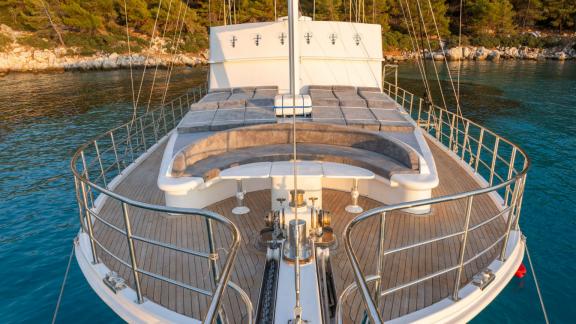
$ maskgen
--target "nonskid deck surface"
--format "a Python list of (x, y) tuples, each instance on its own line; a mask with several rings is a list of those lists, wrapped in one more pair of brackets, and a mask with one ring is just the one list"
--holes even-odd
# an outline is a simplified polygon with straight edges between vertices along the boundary
[[(233, 220), (241, 231), (242, 241), (231, 279), (246, 291), (256, 306), (266, 254), (258, 249), (257, 240), (264, 216), (270, 210), (270, 190), (247, 193), (246, 204), (252, 210), (248, 215), (236, 216), (231, 213), (236, 198), (228, 198), (207, 208)], [(424, 217), (395, 211), (386, 217), (386, 250), (461, 230), (464, 224), (465, 200), (434, 205), (431, 215)], [(386, 256), (384, 262), (384, 289), (396, 286), (456, 264), (460, 245), (458, 236), (418, 248)], [(204, 219), (197, 217), (167, 216), (158, 213), (131, 208), (130, 213), (133, 233), (186, 248), (208, 251)], [(136, 242), (137, 261), (141, 268), (207, 290), (211, 290), (210, 269), (206, 260), (150, 245)], [(451, 295), (456, 275), (451, 272), (412, 287), (395, 292), (380, 300), (384, 320), (396, 318), (423, 308)], [(345, 212), (344, 208), (350, 201), (349, 193), (332, 190), (323, 190), (323, 208), (331, 211), (333, 227), (340, 241), (331, 252), (331, 260), (338, 294), (355, 279), (341, 242), (341, 234), (344, 227), (355, 215)], [(206, 297), (143, 275), (142, 287), (145, 298), (185, 315), (200, 318), (204, 316), (209, 302)], [(164, 147), (163, 145), (122, 181), (115, 191), (130, 198), (155, 204), (164, 204), (164, 193), (155, 185)], [(429, 141), (438, 169), (440, 184), (433, 192), (433, 197), (471, 190), (480, 187), (469, 174), (445, 152)], [(375, 218), (358, 225), (351, 239), (365, 274), (375, 274), (379, 221)], [(466, 254), (468, 258), (485, 249), (505, 231), (504, 221), (499, 219), (470, 233)], [(95, 236), (110, 251), (129, 261), (126, 237), (95, 221)], [(497, 214), (497, 205), (486, 195), (476, 197), (473, 203), (471, 225), (477, 224)], [(500, 244), (465, 267), (462, 283), (469, 282), (474, 274), (487, 267), (498, 256)], [(117, 201), (107, 200), (99, 214), (113, 224), (123, 227), (120, 205)], [(238, 296), (228, 289), (224, 301), (229, 317), (238, 319), (246, 315)], [(344, 317), (347, 322), (360, 322), (361, 296), (353, 293), (344, 308)], [(133, 288), (131, 270), (99, 250), (101, 261), (125, 278)], [(221, 226), (215, 226), (216, 245), (222, 250), (231, 243), (231, 238)], [(360, 203), (365, 209), (377, 207), (379, 203), (361, 196)]]

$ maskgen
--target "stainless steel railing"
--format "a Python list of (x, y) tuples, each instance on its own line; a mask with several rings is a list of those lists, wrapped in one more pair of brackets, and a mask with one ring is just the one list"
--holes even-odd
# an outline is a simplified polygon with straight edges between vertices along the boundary
[[(502, 245), (498, 255), (498, 260), (505, 261), (507, 244), (512, 229), (519, 230), (518, 226), (527, 171), (530, 166), (530, 160), (521, 148), (490, 130), (470, 120), (438, 106), (427, 104), (424, 100), (388, 82), (384, 82), (384, 92), (393, 97), (414, 120), (425, 131), (438, 143), (445, 147), (455, 158), (468, 165), (469, 170), (482, 178), (485, 183), (483, 188), (440, 197), (375, 208), (365, 212), (352, 220), (344, 229), (344, 243), (347, 255), (352, 265), (355, 282), (344, 290), (339, 299), (338, 322), (342, 324), (342, 309), (347, 298), (352, 292), (359, 290), (367, 316), (371, 323), (382, 323), (382, 314), (379, 309), (379, 300), (385, 296), (452, 272), (455, 273), (454, 286), (448, 297), (458, 301), (464, 267)], [(386, 215), (396, 211), (427, 205), (434, 206), (460, 200), (465, 200), (465, 209), (462, 215), (464, 228), (454, 232), (388, 250), (384, 250)], [(460, 243), (457, 263), (451, 265), (396, 286), (384, 290), (382, 283), (385, 256), (415, 249), (451, 238), (460, 238)], [(351, 245), (351, 237), (353, 230), (358, 224), (379, 216), (379, 226), (377, 256), (374, 267), (376, 275), (365, 275), (362, 270), (356, 253)], [(469, 244), (468, 237), (471, 232), (487, 226), (499, 219), (505, 219), (505, 229), (500, 233), (479, 252), (467, 258), (466, 253)], [(474, 225), (470, 224), (474, 199), (482, 195), (491, 195), (500, 201), (502, 205), (498, 212)], [(373, 292), (368, 286), (373, 282)]]
[[(208, 210), (167, 207), (133, 200), (114, 191), (121, 180), (121, 176), (128, 173), (169, 135), (189, 109), (190, 104), (201, 98), (208, 91), (204, 86), (191, 90), (164, 105), (107, 132), (80, 147), (74, 154), (71, 163), (79, 209), (81, 231), (89, 235), (93, 263), (101, 263), (101, 252), (129, 269), (132, 277), (133, 287), (137, 295), (137, 303), (143, 303), (145, 297), (141, 285), (143, 275), (211, 299), (203, 322), (212, 323), (226, 315), (222, 306), (222, 297), (227, 286), (239, 295), (246, 308), (246, 318), (241, 319), (252, 323), (253, 309), (249, 296), (238, 286), (229, 280), (240, 242), (240, 234), (238, 229), (229, 219)], [(131, 217), (131, 213), (139, 210), (159, 213), (153, 217), (200, 217), (204, 219), (208, 252), (180, 247), (174, 244), (134, 233)], [(211, 271), (213, 289), (200, 288), (144, 268), (137, 258), (136, 243), (149, 245), (176, 253), (205, 259)], [(125, 260), (119, 252), (114, 252), (104, 243), (100, 241), (97, 231), (103, 231), (107, 229), (126, 237), (126, 249), (130, 260)], [(231, 244), (226, 247), (227, 253), (224, 263), (220, 270), (220, 253), (216, 246), (214, 236), (214, 222), (224, 227), (231, 236)], [(121, 205), (121, 210), (114, 212), (108, 210), (105, 217), (101, 212), (104, 202), (111, 199)], [(99, 227), (94, 227), (97, 222)]]

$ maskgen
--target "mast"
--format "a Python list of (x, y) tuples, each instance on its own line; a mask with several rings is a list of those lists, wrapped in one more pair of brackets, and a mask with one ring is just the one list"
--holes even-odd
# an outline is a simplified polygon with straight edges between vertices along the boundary
[[(292, 106), (293, 112), (293, 157), (294, 187), (293, 185), (294, 195), (297, 191), (297, 161), (296, 138), (296, 97), (299, 93), (300, 86), (299, 77), (300, 62), (298, 46), (299, 41), (296, 41), (296, 35), (298, 35), (299, 5), (298, 0), (288, 0), (289, 50), (290, 87), (290, 93), (293, 102)], [(302, 323), (302, 309), (300, 301), (300, 241), (299, 236), (307, 233), (299, 233), (299, 226), (295, 226), (296, 250), (295, 261), (294, 265), (295, 271), (294, 281), (295, 279), (295, 298), (294, 319), (292, 323), (298, 324)], [(296, 206), (295, 210), (295, 221), (298, 225), (298, 211)]]
[(288, 0), (288, 7), (289, 51), (290, 86), (290, 95), (296, 95), (300, 94), (300, 72), (299, 41), (296, 41), (296, 35), (299, 35), (299, 30), (298, 26), (299, 20), (299, 7), (298, 0)]

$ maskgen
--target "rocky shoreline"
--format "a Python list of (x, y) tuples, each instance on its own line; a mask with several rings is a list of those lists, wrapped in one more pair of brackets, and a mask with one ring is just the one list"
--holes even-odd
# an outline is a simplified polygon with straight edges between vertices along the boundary
[(133, 68), (139, 68), (145, 66), (157, 66), (164, 68), (172, 64), (179, 66), (194, 66), (207, 63), (207, 51), (197, 54), (190, 53), (173, 55), (162, 53), (140, 53), (131, 55), (114, 53), (100, 53), (88, 56), (71, 53), (69, 49), (61, 48), (43, 50), (20, 47), (14, 47), (10, 51), (0, 53), (0, 73), (19, 72), (66, 71), (112, 70), (129, 68), (131, 64)]
[[(0, 53), (0, 73), (19, 72), (66, 71), (112, 70), (129, 68), (131, 63), (133, 68), (140, 68), (144, 66), (157, 66), (164, 68), (172, 64), (179, 66), (194, 66), (208, 63), (208, 50), (198, 54), (192, 53), (170, 55), (163, 52), (141, 53), (131, 55), (114, 53), (100, 53), (89, 56), (82, 56), (64, 48), (48, 49), (43, 50), (20, 47), (14, 47), (10, 51)], [(557, 60), (561, 61), (576, 59), (576, 52), (575, 45), (563, 47), (546, 49), (523, 47), (506, 47), (490, 49), (483, 47), (466, 46), (449, 48), (444, 51), (438, 50), (433, 52), (425, 51), (424, 55), (426, 59), (441, 61), (445, 58), (450, 61), (473, 60), (477, 61), (522, 60)], [(419, 54), (415, 52), (396, 52), (384, 53), (385, 60), (395, 62), (415, 60)]]
[[(483, 47), (467, 46), (455, 47), (447, 49), (430, 52), (426, 50), (424, 53), (426, 59), (438, 61), (443, 61), (445, 58), (450, 61), (474, 60), (479, 61), (499, 61), (500, 59), (521, 60), (557, 60), (562, 61), (576, 59), (576, 44), (572, 44), (562, 48), (550, 48), (546, 49), (536, 48), (530, 48), (525, 46), (517, 47), (502, 47), (490, 49)], [(384, 54), (387, 61), (403, 61), (414, 60), (420, 55), (416, 52), (405, 52)]]

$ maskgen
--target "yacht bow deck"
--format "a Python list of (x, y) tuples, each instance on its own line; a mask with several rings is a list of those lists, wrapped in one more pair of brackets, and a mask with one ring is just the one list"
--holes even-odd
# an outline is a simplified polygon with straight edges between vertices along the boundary
[[(242, 242), (235, 262), (231, 279), (249, 294), (253, 304), (257, 305), (260, 286), (265, 260), (265, 252), (258, 249), (257, 238), (264, 224), (264, 217), (270, 209), (270, 190), (247, 193), (245, 203), (252, 211), (247, 215), (237, 216), (230, 213), (236, 202), (234, 196), (207, 207), (233, 221), (241, 230)], [(430, 216), (423, 217), (401, 212), (394, 212), (386, 216), (386, 250), (459, 231), (464, 226), (465, 201), (460, 200), (434, 205)], [(390, 255), (385, 257), (383, 285), (385, 289), (402, 284), (458, 263), (460, 240), (456, 237)], [(133, 233), (184, 248), (208, 251), (204, 222), (201, 217), (169, 216), (147, 210), (132, 208), (129, 210)], [(162, 247), (135, 242), (136, 256), (142, 269), (207, 290), (212, 290), (210, 269), (206, 260)], [(450, 295), (453, 290), (455, 278), (454, 271), (393, 293), (380, 300), (384, 320), (396, 318), (433, 304)], [(162, 144), (123, 180), (114, 191), (128, 198), (157, 205), (164, 205), (164, 194), (157, 186), (158, 172), (164, 149)], [(179, 313), (203, 319), (210, 301), (200, 295), (147, 276), (142, 276), (142, 291), (146, 298)], [(471, 175), (434, 142), (428, 141), (436, 162), (441, 185), (432, 191), (434, 197), (468, 191), (480, 187)], [(372, 265), (377, 253), (378, 229), (377, 218), (358, 224), (351, 238), (362, 267), (366, 268), (366, 260)], [(466, 255), (471, 257), (488, 248), (507, 229), (504, 220), (500, 218), (469, 233)], [(349, 193), (332, 190), (323, 190), (324, 207), (332, 212), (332, 225), (339, 240), (344, 227), (355, 215), (345, 212), (344, 208), (349, 202)], [(96, 238), (110, 252), (129, 262), (126, 236), (113, 230), (96, 219), (94, 231)], [(331, 261), (338, 295), (355, 279), (341, 241), (331, 251)], [(475, 198), (472, 208), (471, 227), (498, 214), (498, 205), (485, 193)], [(501, 249), (500, 243), (465, 267), (461, 282), (466, 283), (495, 259)], [(102, 205), (99, 215), (112, 224), (123, 227), (121, 207), (117, 201), (109, 199)], [(129, 285), (134, 286), (130, 270), (98, 247), (98, 255), (103, 263), (129, 281)], [(362, 314), (358, 312), (362, 302), (360, 294), (352, 294), (344, 308), (345, 320), (358, 323)], [(225, 311), (235, 313), (235, 319), (243, 318), (245, 310), (237, 308), (239, 303), (228, 301), (239, 298), (228, 290), (224, 300)], [(230, 245), (231, 238), (221, 226), (215, 224), (214, 231), (217, 248)], [(380, 206), (376, 201), (362, 197), (359, 204), (366, 209)], [(363, 269), (365, 273), (373, 273), (374, 269)]]

